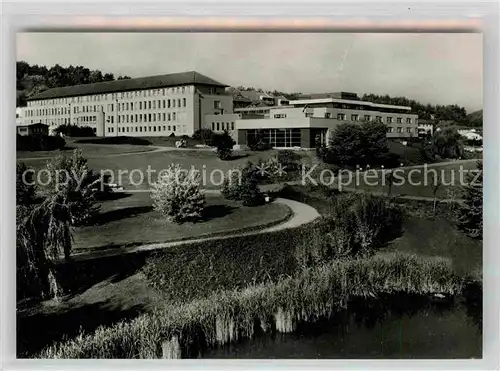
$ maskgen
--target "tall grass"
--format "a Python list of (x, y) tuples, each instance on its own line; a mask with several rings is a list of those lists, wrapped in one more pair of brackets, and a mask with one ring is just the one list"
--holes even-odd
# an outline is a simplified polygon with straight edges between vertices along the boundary
[(224, 291), (215, 293), (205, 299), (200, 299), (181, 305), (173, 305), (139, 317), (129, 322), (122, 322), (107, 328), (100, 328), (92, 334), (82, 335), (69, 341), (52, 345), (36, 356), (40, 358), (181, 358), (197, 356), (201, 350), (246, 338), (252, 338), (256, 332), (293, 332), (299, 322), (313, 322), (318, 318), (328, 316), (347, 306), (351, 299), (404, 293), (422, 295), (441, 293), (451, 295), (459, 294), (462, 289), (462, 279), (454, 274), (450, 262), (441, 258), (424, 258), (411, 255), (393, 254), (380, 254), (370, 258), (336, 261), (314, 268), (303, 270), (299, 276), (282, 279), (278, 282), (251, 286), (239, 291)]

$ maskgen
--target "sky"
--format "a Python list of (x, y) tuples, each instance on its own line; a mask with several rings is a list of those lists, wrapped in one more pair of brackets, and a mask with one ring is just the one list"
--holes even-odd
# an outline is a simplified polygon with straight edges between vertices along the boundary
[(17, 38), (17, 60), (49, 67), (58, 64), (64, 66), (79, 65), (119, 75), (138, 77), (195, 70), (223, 83), (233, 86), (244, 86), (288, 92), (314, 93), (343, 91), (354, 92), (359, 94), (370, 93), (395, 96), (406, 96), (424, 103), (439, 104), (457, 104), (466, 108), (468, 112), (483, 108), (483, 55), (481, 34), (449, 33), (395, 33), (391, 34), (373, 33), (124, 33), (18, 33)]

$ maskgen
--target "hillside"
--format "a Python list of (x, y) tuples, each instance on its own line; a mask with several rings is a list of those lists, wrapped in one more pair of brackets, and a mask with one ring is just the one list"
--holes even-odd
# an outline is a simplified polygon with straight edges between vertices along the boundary
[[(82, 66), (73, 66), (63, 67), (57, 64), (49, 68), (45, 66), (31, 65), (23, 61), (19, 61), (16, 65), (16, 106), (25, 106), (27, 99), (43, 91), (51, 88), (85, 84), (108, 81), (114, 81), (116, 77), (111, 73), (103, 73), (98, 70), (91, 70)], [(128, 76), (120, 76), (116, 79), (128, 79)]]
[(478, 110), (467, 115), (467, 118), (469, 122), (469, 126), (474, 127), (482, 127), (483, 125), (483, 110)]

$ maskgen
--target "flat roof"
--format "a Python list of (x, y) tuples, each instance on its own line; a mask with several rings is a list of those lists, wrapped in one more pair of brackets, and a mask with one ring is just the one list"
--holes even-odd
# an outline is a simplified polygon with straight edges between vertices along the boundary
[(25, 127), (39, 125), (47, 126), (48, 127), (49, 125), (39, 122), (33, 123), (28, 123), (16, 122), (16, 126), (19, 127)]
[(48, 99), (88, 95), (104, 94), (108, 93), (130, 91), (186, 85), (204, 85), (226, 87), (228, 86), (195, 71), (160, 75), (136, 78), (119, 80), (96, 83), (54, 88), (47, 90), (28, 99), (29, 101)]
[(411, 107), (405, 106), (400, 106), (381, 104), (366, 101), (356, 100), (351, 100), (336, 98), (321, 98), (319, 99), (306, 99), (294, 100), (290, 101), (290, 105), (302, 104), (335, 103), (340, 103), (362, 105), (380, 108), (387, 108), (398, 109), (411, 110)]

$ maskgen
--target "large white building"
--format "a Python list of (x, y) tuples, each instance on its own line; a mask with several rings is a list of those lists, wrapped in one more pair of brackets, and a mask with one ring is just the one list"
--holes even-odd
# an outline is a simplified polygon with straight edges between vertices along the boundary
[(226, 85), (193, 71), (187, 72), (73, 86), (49, 89), (31, 98), (22, 111), (22, 124), (42, 123), (48, 125), (52, 130), (63, 124), (67, 124), (92, 127), (98, 136), (146, 136), (191, 135), (203, 126), (206, 115), (233, 113), (232, 95), (225, 92)]
[(355, 93), (344, 92), (307, 95), (291, 101), (275, 96), (268, 106), (264, 101), (268, 96), (257, 95), (258, 105), (250, 98), (247, 107), (241, 99), (233, 111), (233, 94), (225, 90), (227, 86), (199, 73), (187, 72), (50, 89), (31, 98), (22, 110), (20, 124), (27, 125), (38, 123), (45, 124), (52, 130), (63, 124), (93, 127), (97, 136), (192, 136), (198, 129), (205, 128), (216, 132), (229, 131), (239, 146), (245, 147), (257, 134), (274, 147), (293, 147), (312, 148), (318, 138), (325, 143), (338, 125), (348, 122), (376, 121), (386, 124), (388, 138), (408, 138), (418, 136), (418, 116), (412, 113), (410, 107), (379, 104), (360, 100)]
[(293, 147), (310, 148), (314, 147), (317, 139), (323, 143), (327, 144), (336, 127), (344, 123), (358, 123), (369, 121), (384, 123), (387, 128), (387, 138), (404, 139), (418, 136), (418, 116), (411, 112), (411, 107), (380, 104), (359, 100), (354, 93), (329, 93), (323, 95), (317, 94), (290, 101), (288, 106), (260, 107), (251, 107), (234, 109), (242, 117), (236, 121), (237, 135), (237, 144), (243, 147), (253, 140), (259, 131), (260, 136), (273, 147)]

